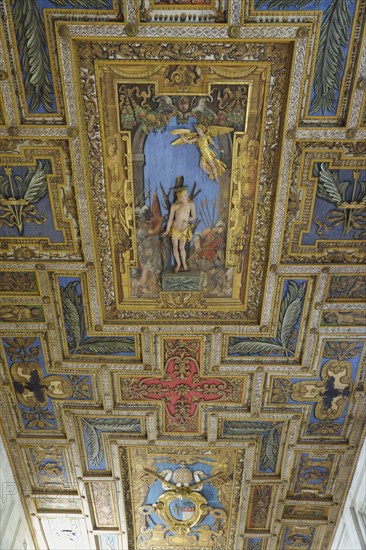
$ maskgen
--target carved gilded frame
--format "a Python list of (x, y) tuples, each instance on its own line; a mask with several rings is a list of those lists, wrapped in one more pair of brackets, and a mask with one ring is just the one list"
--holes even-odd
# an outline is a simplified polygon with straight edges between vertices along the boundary
[[(47, 191), (50, 203), (52, 219), (55, 230), (62, 231), (63, 241), (55, 242), (46, 236), (32, 236), (25, 239), (24, 236), (0, 237), (2, 248), (1, 256), (5, 259), (10, 260), (20, 256), (25, 260), (62, 258), (67, 260), (80, 259), (80, 239), (77, 226), (78, 221), (68, 212), (65, 206), (65, 194), (72, 190), (65, 165), (68, 161), (67, 141), (57, 141), (53, 144), (48, 145), (44, 143), (34, 146), (20, 144), (18, 153), (0, 155), (0, 165), (7, 167), (16, 167), (20, 166), (35, 167), (38, 159), (50, 161), (52, 172), (46, 175)], [(18, 145), (13, 141), (14, 148)], [(22, 252), (23, 248), (27, 249)]]
[[(322, 150), (322, 144), (303, 141), (297, 144), (294, 160), (294, 167), (289, 196), (282, 260), (286, 263), (317, 263), (322, 262), (335, 263), (362, 263), (365, 257), (363, 241), (350, 238), (341, 240), (329, 236), (328, 239), (317, 239), (313, 245), (302, 244), (302, 235), (310, 229), (316, 197), (316, 191), (318, 178), (313, 175), (313, 166), (317, 163), (327, 163), (330, 170), (346, 169), (351, 170), (365, 170), (366, 165), (363, 157), (364, 151), (364, 145), (360, 143), (331, 143), (327, 144), (328, 149)], [(296, 167), (300, 173), (300, 177), (298, 177)]]
[[(166, 321), (174, 310), (175, 319), (202, 321), (223, 319), (227, 322), (252, 322), (258, 318), (270, 237), (269, 227), (271, 215), (270, 198), (274, 195), (279, 158), (276, 153), (281, 137), (281, 122), (286, 94), (286, 82), (291, 54), (289, 44), (238, 43), (234, 45), (224, 44), (205, 45), (196, 43), (190, 52), (185, 42), (161, 44), (157, 42), (128, 43), (121, 41), (107, 44), (110, 54), (107, 61), (100, 44), (81, 41), (75, 45), (78, 61), (78, 70), (81, 74), (80, 100), (83, 107), (83, 119), (85, 146), (85, 166), (89, 167), (88, 177), (91, 187), (89, 200), (93, 201), (96, 215), (92, 223), (95, 227), (97, 246), (102, 261), (98, 273), (103, 289), (115, 288), (115, 292), (104, 296), (105, 316), (110, 319), (129, 322), (148, 321), (151, 316), (156, 320)], [(252, 246), (248, 267), (248, 282), (244, 295), (237, 292), (235, 299), (204, 299), (200, 293), (171, 293), (157, 301), (116, 299), (116, 273), (111, 246), (113, 240), (110, 223), (102, 222), (101, 214), (108, 212), (108, 204), (105, 200), (106, 172), (100, 161), (106, 137), (104, 133), (101, 107), (98, 98), (99, 72), (106, 63), (121, 68), (124, 62), (132, 58), (141, 62), (149, 60), (150, 71), (155, 72), (157, 64), (164, 65), (171, 57), (171, 47), (182, 52), (182, 62), (187, 66), (196, 63), (203, 67), (213, 55), (217, 69), (228, 67), (236, 71), (239, 66), (245, 69), (258, 67), (266, 81), (260, 85), (265, 106), (259, 132), (263, 153), (258, 176), (257, 197), (251, 237)], [(230, 194), (234, 196), (235, 182), (233, 177)], [(235, 263), (229, 248), (229, 263)], [(271, 79), (265, 69), (271, 73)], [(236, 243), (232, 237), (231, 243)], [(237, 149), (233, 161), (237, 156)], [(101, 134), (98, 125), (102, 128)]]

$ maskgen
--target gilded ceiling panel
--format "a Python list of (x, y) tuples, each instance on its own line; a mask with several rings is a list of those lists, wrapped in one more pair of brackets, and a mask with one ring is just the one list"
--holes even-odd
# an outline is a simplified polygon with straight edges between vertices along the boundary
[(0, 428), (36, 544), (51, 550), (90, 548), (100, 550), (196, 548), (219, 550), (329, 549), (365, 434), (365, 239), (366, 235), (365, 92), (366, 87), (365, 2), (340, 0), (141, 0), (7, 0), (1, 4), (0, 49), (0, 310), (2, 423)]

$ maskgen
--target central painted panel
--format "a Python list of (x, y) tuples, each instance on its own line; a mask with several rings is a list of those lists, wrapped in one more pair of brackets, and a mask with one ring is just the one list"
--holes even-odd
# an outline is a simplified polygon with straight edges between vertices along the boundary
[(103, 146), (109, 218), (112, 236), (113, 265), (118, 306), (129, 309), (211, 309), (224, 308), (244, 310), (255, 212), (258, 171), (258, 154), (261, 134), (266, 68), (258, 65), (188, 64), (180, 65), (109, 62), (101, 62), (97, 69), (100, 110), (102, 114)]

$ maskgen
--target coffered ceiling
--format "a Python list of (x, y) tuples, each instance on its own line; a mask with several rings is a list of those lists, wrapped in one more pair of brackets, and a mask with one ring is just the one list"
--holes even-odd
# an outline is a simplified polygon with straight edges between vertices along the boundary
[(37, 546), (51, 549), (173, 549), (314, 550), (329, 549), (365, 433), (365, 380), (366, 90), (365, 1), (338, 0), (6, 0), (1, 4), (0, 54), (0, 224), (1, 256), (0, 285), (2, 433)]

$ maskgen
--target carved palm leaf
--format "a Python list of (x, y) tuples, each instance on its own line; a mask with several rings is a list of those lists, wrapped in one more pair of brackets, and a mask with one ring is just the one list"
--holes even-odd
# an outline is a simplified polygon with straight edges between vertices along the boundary
[(299, 284), (294, 281), (289, 281), (285, 295), (281, 303), (278, 326), (277, 338), (285, 349), (288, 349), (291, 336), (301, 315), (302, 311), (303, 303), (307, 285), (305, 282)]
[(23, 184), (23, 188), (25, 192), (23, 198), (29, 202), (34, 204), (38, 202), (47, 192), (47, 184), (45, 172), (42, 162), (39, 160), (36, 168), (29, 168), (27, 175), (24, 179)]
[(133, 352), (135, 348), (134, 343), (133, 337), (127, 336), (116, 337), (106, 336), (102, 336), (98, 337), (90, 337), (84, 338), (81, 342), (79, 346), (78, 351), (82, 353), (82, 351), (89, 351), (92, 353), (98, 353), (109, 354), (127, 352)]
[(319, 44), (315, 67), (314, 80), (314, 95), (310, 109), (310, 113), (315, 113), (320, 110), (323, 113), (327, 110), (331, 111), (334, 107), (335, 101), (335, 91), (340, 88), (341, 80), (341, 73), (344, 63), (344, 53), (343, 49), (348, 45), (348, 34), (352, 21), (349, 5), (349, 0), (334, 0), (325, 11), (321, 27)]
[(237, 421), (225, 421), (224, 426), (224, 435), (251, 436), (261, 435), (270, 430), (273, 426), (273, 424), (268, 422)]
[(61, 287), (60, 291), (61, 295), (62, 305), (64, 317), (69, 329), (70, 336), (73, 340), (76, 346), (70, 351), (76, 351), (80, 345), (84, 336), (85, 330), (85, 324), (83, 308), (81, 296), (77, 292), (76, 288), (79, 284), (78, 280), (69, 283), (66, 287)]
[[(277, 8), (279, 9), (286, 10), (290, 8), (295, 8), (300, 10), (302, 8), (313, 2), (313, 0), (260, 0), (254, 4), (257, 9), (262, 7), (267, 4), (267, 9)], [(316, 6), (320, 3), (321, 0), (316, 0)]]
[(360, 181), (359, 184), (359, 188), (357, 196), (357, 202), (362, 203), (366, 203), (366, 181)]
[(3, 177), (5, 176), (0, 175), (0, 198), (4, 199), (8, 199), (11, 195), (11, 189), (9, 180), (6, 178)]
[(79, 9), (88, 8), (103, 9), (103, 8), (107, 9), (111, 6), (109, 0), (50, 0), (54, 5), (62, 7), (67, 6), (67, 7), (71, 6), (74, 8), (81, 8)]
[(123, 432), (127, 433), (134, 432), (140, 432), (140, 423), (138, 419), (104, 418), (93, 418), (87, 419), (83, 418), (82, 423), (86, 433), (86, 451), (89, 462), (94, 466), (100, 466), (104, 459), (104, 448), (102, 438), (102, 432)]
[(260, 458), (260, 468), (263, 470), (268, 470), (275, 471), (276, 467), (279, 447), (280, 435), (278, 430), (275, 428), (265, 433), (262, 439), (261, 451)]
[(337, 206), (343, 202), (344, 200), (342, 193), (345, 192), (344, 186), (340, 187), (338, 172), (329, 170), (327, 163), (321, 163), (318, 177), (317, 194), (319, 197)]
[(186, 144), (190, 144), (194, 143), (195, 139), (198, 135), (197, 132), (186, 129), (182, 128), (184, 129), (180, 129), (172, 130), (170, 133), (173, 135), (184, 135), (185, 141), (182, 137), (175, 140), (171, 143), (172, 146)]
[(236, 341), (235, 343), (229, 343), (229, 353), (232, 354), (237, 353), (240, 355), (267, 354), (283, 354), (284, 350), (282, 346), (274, 341), (276, 340), (270, 341), (269, 339), (253, 338), (248, 338), (240, 341)]
[(135, 418), (90, 418), (86, 420), (89, 424), (101, 431), (108, 432), (140, 432), (140, 421)]
[(101, 433), (96, 430), (89, 422), (84, 419), (82, 419), (83, 426), (85, 430), (86, 434), (86, 452), (88, 460), (93, 466), (100, 466), (104, 459), (104, 451)]
[(207, 129), (206, 133), (210, 136), (215, 137), (219, 135), (223, 135), (231, 132), (234, 131), (234, 128), (229, 127), (213, 126), (209, 126)]
[(13, 18), (15, 30), (17, 36), (22, 72), (25, 76), (24, 82), (26, 97), (29, 102), (29, 107), (31, 111), (36, 111), (41, 103), (47, 113), (53, 111), (53, 100), (52, 96), (53, 88), (50, 78), (51, 69), (50, 65), (44, 22), (37, 0), (14, 0), (13, 7)]

